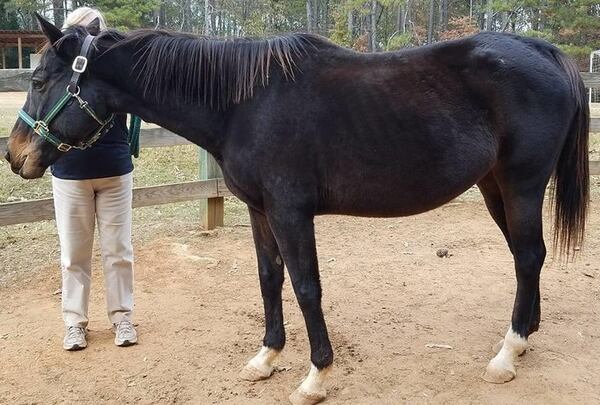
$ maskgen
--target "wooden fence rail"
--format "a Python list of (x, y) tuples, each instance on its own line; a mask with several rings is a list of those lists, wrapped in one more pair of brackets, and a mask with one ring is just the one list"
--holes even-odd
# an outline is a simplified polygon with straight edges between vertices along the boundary
[[(231, 195), (222, 179), (205, 180), (137, 188), (133, 190), (133, 207), (137, 208), (170, 203), (191, 201), (201, 199), (207, 199), (220, 198)], [(54, 207), (52, 198), (0, 204), (0, 226), (12, 225), (54, 219)]]

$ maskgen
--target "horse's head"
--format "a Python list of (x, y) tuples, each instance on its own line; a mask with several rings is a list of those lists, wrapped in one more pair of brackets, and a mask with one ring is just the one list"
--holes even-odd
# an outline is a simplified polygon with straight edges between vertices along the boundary
[(112, 116), (108, 111), (103, 83), (88, 73), (87, 59), (93, 50), (93, 38), (90, 33), (97, 34), (95, 26), (70, 28), (63, 32), (38, 15), (39, 25), (49, 41), (38, 68), (33, 72), (31, 83), (25, 104), (22, 109), (9, 137), (6, 158), (10, 163), (12, 171), (24, 178), (29, 179), (41, 177), (49, 166), (72, 148), (84, 149), (89, 146), (112, 125)]

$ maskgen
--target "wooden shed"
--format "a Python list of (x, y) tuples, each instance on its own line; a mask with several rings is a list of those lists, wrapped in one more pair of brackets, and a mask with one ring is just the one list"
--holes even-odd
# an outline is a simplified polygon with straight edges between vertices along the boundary
[(0, 57), (2, 69), (7, 69), (6, 60), (6, 49), (11, 48), (17, 48), (18, 58), (18, 68), (23, 69), (23, 48), (26, 47), (37, 49), (41, 48), (46, 41), (46, 38), (41, 31), (9, 30), (0, 30)]

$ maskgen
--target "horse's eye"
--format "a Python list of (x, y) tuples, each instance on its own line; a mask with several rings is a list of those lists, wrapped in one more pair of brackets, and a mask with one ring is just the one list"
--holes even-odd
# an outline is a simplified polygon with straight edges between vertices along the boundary
[(42, 80), (36, 79), (32, 79), (32, 84), (33, 88), (37, 90), (41, 90), (44, 86), (45, 82)]

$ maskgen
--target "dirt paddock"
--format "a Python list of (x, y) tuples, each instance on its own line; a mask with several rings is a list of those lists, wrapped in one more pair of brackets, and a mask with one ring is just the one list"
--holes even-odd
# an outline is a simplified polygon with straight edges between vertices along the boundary
[[(503, 385), (490, 385), (479, 378), (495, 346), (508, 327), (515, 287), (511, 257), (499, 232), (480, 201), (460, 201), (416, 217), (384, 220), (343, 217), (317, 218), (317, 237), (324, 295), (324, 309), (336, 357), (329, 385), (328, 404), (469, 403), (506, 404), (600, 404), (600, 204), (597, 198), (592, 205), (586, 249), (577, 262), (566, 266), (553, 263), (551, 254), (542, 275), (542, 326), (531, 339), (532, 349), (519, 359), (516, 381)], [(283, 404), (309, 369), (309, 353), (305, 327), (287, 279), (283, 290), (288, 342), (276, 372), (270, 380), (253, 383), (238, 380), (238, 372), (260, 347), (263, 329), (263, 315), (250, 228), (244, 225), (202, 233), (191, 224), (173, 236), (157, 235), (136, 250), (136, 318), (141, 342), (136, 347), (115, 348), (105, 315), (101, 271), (95, 271), (88, 350), (70, 353), (61, 349), (60, 295), (52, 295), (59, 285), (59, 274), (52, 257), (31, 281), (20, 280), (0, 290), (0, 402), (9, 404), (30, 403), (112, 403)], [(437, 258), (437, 248), (448, 248), (451, 257)], [(452, 348), (430, 348), (427, 344), (443, 344)]]

